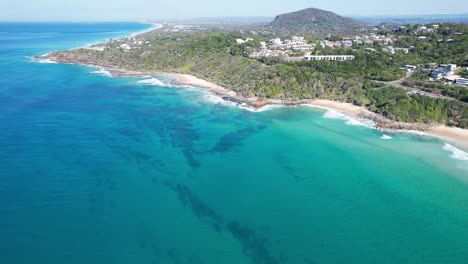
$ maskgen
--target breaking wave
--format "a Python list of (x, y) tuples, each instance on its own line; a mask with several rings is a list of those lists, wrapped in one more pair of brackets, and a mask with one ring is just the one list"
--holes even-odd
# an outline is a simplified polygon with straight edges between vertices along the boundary
[(47, 64), (57, 64), (57, 62), (47, 58), (43, 58), (31, 57), (26, 57), (28, 58), (33, 62)]
[(382, 135), (381, 139), (388, 140), (392, 139), (394, 138), (388, 135)]
[(147, 85), (158, 86), (165, 86), (165, 84), (161, 81), (155, 78), (149, 78), (151, 79), (146, 79), (138, 81), (138, 83)]
[(323, 117), (329, 119), (336, 119), (347, 120), (348, 118), (347, 116), (339, 112), (332, 110), (327, 110)]
[(266, 105), (262, 107), (258, 108), (256, 108), (252, 107), (245, 103), (237, 102), (232, 101), (224, 99), (222, 97), (215, 94), (211, 92), (206, 92), (206, 93), (203, 97), (205, 101), (215, 104), (219, 104), (227, 106), (236, 107), (251, 112), (262, 112), (278, 108), (284, 107), (286, 106), (280, 105)]
[(94, 74), (97, 74), (109, 77), (112, 77), (112, 74), (110, 72), (103, 68), (100, 69), (92, 72), (90, 73)]
[(447, 143), (446, 142), (443, 148), (443, 149), (452, 153), (452, 155), (450, 155), (451, 158), (464, 161), (468, 161), (468, 153), (465, 152)]
[(337, 111), (329, 109), (327, 109), (327, 111), (323, 116), (324, 118), (331, 119), (335, 119), (346, 120), (345, 124), (353, 126), (363, 126), (371, 128), (375, 127), (373, 121), (365, 119), (359, 119), (353, 118)]

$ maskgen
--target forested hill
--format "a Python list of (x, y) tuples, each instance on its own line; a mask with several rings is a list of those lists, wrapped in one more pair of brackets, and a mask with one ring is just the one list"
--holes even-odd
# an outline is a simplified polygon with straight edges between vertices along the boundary
[(266, 26), (268, 30), (280, 33), (303, 34), (313, 34), (324, 35), (331, 34), (338, 35), (354, 33), (367, 28), (366, 25), (350, 18), (340, 16), (332, 12), (314, 8), (310, 8), (295, 12), (279, 15), (270, 23)]

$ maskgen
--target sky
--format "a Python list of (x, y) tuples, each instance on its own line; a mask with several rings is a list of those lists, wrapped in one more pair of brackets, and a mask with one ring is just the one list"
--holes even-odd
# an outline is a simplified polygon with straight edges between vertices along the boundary
[(438, 0), (299, 0), (237, 0), (233, 1), (211, 0), (168, 0), (164, 1), (158, 0), (0, 0), (0, 21), (145, 21), (156, 19), (211, 17), (243, 17), (254, 16), (273, 17), (279, 14), (290, 12), (312, 7), (328, 10), (344, 16), (400, 15), (456, 14), (468, 13), (468, 0), (446, 0), (442, 2)]

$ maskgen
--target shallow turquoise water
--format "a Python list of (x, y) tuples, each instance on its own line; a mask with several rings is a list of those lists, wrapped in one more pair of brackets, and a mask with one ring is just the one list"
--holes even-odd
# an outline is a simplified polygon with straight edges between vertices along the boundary
[(0, 160), (0, 263), (466, 263), (468, 258), (468, 163), (465, 152), (451, 153), (442, 140), (408, 134), (390, 134), (391, 140), (380, 139), (385, 134), (362, 126), (349, 125), (350, 121), (333, 118), (334, 113), (312, 108), (281, 108), (255, 113), (227, 105), (212, 103), (204, 90), (143, 85), (138, 78), (110, 78), (93, 73), (97, 70), (79, 66), (35, 63), (25, 57), (123, 35), (148, 27), (140, 24), (40, 24), (0, 24), (0, 67)]

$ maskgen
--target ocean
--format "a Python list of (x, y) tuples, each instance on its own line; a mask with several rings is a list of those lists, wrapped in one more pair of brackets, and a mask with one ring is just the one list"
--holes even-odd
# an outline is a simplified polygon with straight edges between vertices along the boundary
[(348, 118), (333, 111), (308, 107), (278, 108), (254, 112), (223, 102), (202, 89), (173, 87), (164, 79), (152, 80), (148, 77), (111, 78), (104, 70), (74, 65), (64, 65), (34, 61), (29, 57), (57, 50), (74, 48), (122, 36), (146, 29), (151, 25), (129, 23), (0, 23), (0, 264), (41, 263), (54, 264), (93, 263), (136, 264), (140, 263), (247, 264), (305, 263), (468, 263), (468, 154), (454, 145), (437, 138), (411, 133), (382, 132), (370, 128), (361, 121)]

